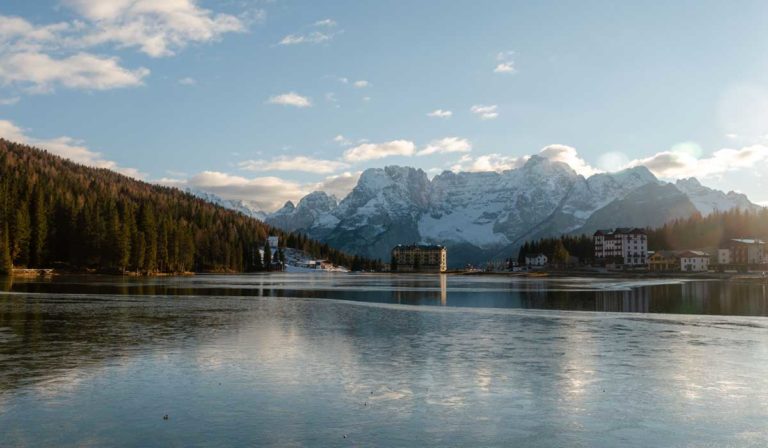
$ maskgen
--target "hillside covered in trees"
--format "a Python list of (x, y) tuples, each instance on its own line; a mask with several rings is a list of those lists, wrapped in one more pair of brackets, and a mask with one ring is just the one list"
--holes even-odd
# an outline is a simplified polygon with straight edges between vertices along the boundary
[(187, 272), (247, 272), (265, 270), (265, 265), (257, 250), (264, 246), (268, 235), (278, 235), (283, 246), (303, 250), (314, 257), (327, 259), (336, 264), (372, 270), (377, 263), (346, 254), (301, 235), (282, 232), (254, 219), (209, 203), (177, 189), (145, 183), (108, 170), (83, 166), (38, 149), (0, 139), (0, 272), (7, 272), (13, 267), (90, 269), (102, 272), (172, 273)]
[[(715, 212), (707, 216), (696, 214), (689, 218), (674, 220), (659, 228), (647, 229), (649, 250), (661, 250), (708, 249), (721, 247), (729, 240), (735, 238), (756, 238), (768, 241), (768, 207), (755, 212), (733, 209), (726, 212)], [(595, 255), (591, 235), (564, 235), (559, 237), (542, 239), (525, 243), (520, 247), (517, 259), (520, 263), (524, 262), (526, 254), (544, 253), (550, 260), (563, 259), (563, 247), (569, 255), (578, 257), (581, 262), (590, 262)]]

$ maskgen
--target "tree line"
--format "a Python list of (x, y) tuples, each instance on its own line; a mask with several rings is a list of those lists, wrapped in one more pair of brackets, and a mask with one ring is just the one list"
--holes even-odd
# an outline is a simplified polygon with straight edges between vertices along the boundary
[[(283, 232), (255, 219), (210, 203), (175, 188), (159, 186), (136, 180), (106, 169), (86, 167), (38, 149), (0, 139), (0, 273), (10, 272), (12, 267), (85, 269), (103, 272), (134, 272), (142, 274), (192, 272), (251, 272), (270, 269), (270, 259), (260, 253), (270, 235), (280, 236), (281, 246), (305, 251), (313, 257), (325, 259), (335, 264), (350, 266), (356, 258), (300, 234)], [(357, 265), (374, 265), (373, 261), (357, 257)]]
[[(729, 240), (736, 238), (756, 238), (768, 242), (768, 207), (757, 210), (732, 209), (724, 212), (716, 211), (706, 216), (697, 213), (687, 218), (673, 220), (660, 227), (646, 229), (649, 250), (697, 250), (724, 247)], [(592, 235), (563, 235), (558, 237), (544, 238), (532, 241), (526, 241), (519, 249), (517, 259), (518, 263), (525, 264), (525, 256), (542, 253), (555, 262), (562, 262), (564, 257), (568, 255), (577, 257), (581, 263), (588, 263), (594, 260), (594, 248)]]

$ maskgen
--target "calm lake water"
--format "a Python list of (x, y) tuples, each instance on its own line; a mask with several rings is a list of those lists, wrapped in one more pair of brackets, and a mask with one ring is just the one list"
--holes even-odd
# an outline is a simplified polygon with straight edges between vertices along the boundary
[(52, 280), (0, 281), (0, 446), (182, 446), (452, 446), (675, 447), (768, 446), (768, 297), (766, 284), (712, 281), (647, 281), (612, 279), (515, 279), (504, 277), (270, 274), (266, 275), (139, 279), (100, 277), (63, 277)]

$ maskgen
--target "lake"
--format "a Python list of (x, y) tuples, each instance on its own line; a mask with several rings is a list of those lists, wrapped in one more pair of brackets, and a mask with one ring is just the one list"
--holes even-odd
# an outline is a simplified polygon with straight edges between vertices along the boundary
[(74, 277), (0, 280), (0, 446), (161, 446), (532, 446), (536, 447), (767, 446), (768, 434), (768, 285), (748, 282), (569, 278), (543, 279), (479, 276), (343, 274), (261, 274), (232, 276), (208, 275), (162, 278)]

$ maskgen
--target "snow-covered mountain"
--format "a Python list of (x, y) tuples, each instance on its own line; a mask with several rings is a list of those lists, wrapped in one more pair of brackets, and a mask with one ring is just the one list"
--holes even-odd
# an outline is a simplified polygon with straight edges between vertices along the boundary
[(267, 214), (252, 202), (241, 200), (232, 200), (224, 199), (217, 195), (209, 192), (191, 188), (188, 188), (184, 191), (206, 201), (231, 210), (237, 211), (251, 217), (264, 221), (266, 220)]
[(703, 186), (697, 179), (692, 178), (676, 180), (675, 186), (679, 190), (687, 195), (702, 215), (707, 215), (716, 211), (726, 211), (737, 207), (741, 209), (750, 210), (756, 210), (761, 207), (750, 202), (746, 195), (730, 191), (726, 193)]
[(702, 186), (694, 178), (671, 184), (659, 181), (646, 167), (637, 167), (614, 173), (600, 173), (587, 178), (577, 174), (568, 164), (533, 155), (522, 167), (501, 172), (444, 172), (430, 180), (423, 170), (396, 166), (365, 170), (355, 188), (340, 202), (323, 192), (314, 192), (302, 199), (295, 207), (290, 201), (282, 208), (266, 217), (266, 222), (286, 230), (299, 231), (346, 251), (387, 260), (391, 247), (399, 243), (416, 242), (444, 244), (449, 248), (449, 264), (456, 266), (509, 255), (525, 240), (571, 232), (590, 232), (599, 227), (630, 226), (658, 226), (671, 219), (689, 216), (697, 212), (704, 214), (736, 208), (757, 209), (745, 196), (735, 193), (725, 193)]

